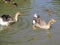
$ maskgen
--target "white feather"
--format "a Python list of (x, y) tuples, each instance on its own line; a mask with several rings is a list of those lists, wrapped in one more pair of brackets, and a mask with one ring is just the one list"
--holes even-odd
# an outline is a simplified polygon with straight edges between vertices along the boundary
[(37, 14), (35, 12), (34, 17), (37, 18)]
[(0, 18), (0, 25), (4, 26), (8, 26), (10, 24), (7, 22), (2, 20), (4, 19)]

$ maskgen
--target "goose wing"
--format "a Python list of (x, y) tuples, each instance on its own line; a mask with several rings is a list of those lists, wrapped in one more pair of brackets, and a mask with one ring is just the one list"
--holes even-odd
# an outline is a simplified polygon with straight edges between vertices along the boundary
[(40, 26), (42, 26), (46, 25), (46, 23), (43, 19), (39, 18), (38, 17), (37, 22)]
[(4, 21), (8, 21), (13, 19), (12, 18), (10, 15), (5, 14), (0, 17), (2, 17)]

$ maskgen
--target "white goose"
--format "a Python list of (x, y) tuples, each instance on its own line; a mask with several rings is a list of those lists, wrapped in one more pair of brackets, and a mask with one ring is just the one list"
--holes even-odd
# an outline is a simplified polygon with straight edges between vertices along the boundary
[[(0, 25), (3, 26), (7, 26), (11, 24), (9, 23), (17, 22), (18, 18), (18, 16), (21, 16), (21, 13), (19, 12), (17, 12), (14, 17), (12, 17), (9, 15), (4, 15), (1, 17), (0, 18)], [(9, 17), (6, 17), (7, 16)]]
[(37, 29), (35, 28), (38, 27), (44, 29), (50, 29), (51, 24), (54, 24), (52, 23), (57, 22), (53, 19), (52, 19), (47, 23), (38, 16), (36, 15), (38, 14), (34, 14), (33, 25), (33, 29)]

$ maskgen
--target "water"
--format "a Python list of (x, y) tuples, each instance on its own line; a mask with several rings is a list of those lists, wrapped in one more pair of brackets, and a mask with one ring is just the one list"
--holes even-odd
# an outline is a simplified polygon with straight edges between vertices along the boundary
[[(14, 16), (14, 14), (18, 11), (20, 11), (21, 12), (23, 16), (19, 17), (19, 18), (18, 22), (14, 24), (9, 26), (10, 27), (6, 29), (5, 27), (4, 29), (0, 31), (0, 45), (60, 45), (60, 4), (59, 6), (60, 2), (59, 0), (20, 0), (16, 1), (18, 0), (13, 0), (12, 3), (14, 1), (19, 5), (16, 7), (14, 7), (11, 2), (10, 5), (9, 3), (7, 4), (5, 3), (1, 0), (0, 1), (0, 16), (4, 14), (8, 14), (12, 16)], [(47, 22), (52, 18), (54, 18), (56, 21), (57, 22), (53, 24), (52, 27), (53, 28), (55, 28), (53, 32), (53, 29), (51, 29), (49, 32), (48, 30), (49, 33), (46, 32), (48, 31), (42, 29), (37, 29), (37, 31), (34, 31), (32, 28), (32, 22), (33, 16), (35, 13), (41, 16), (41, 18), (42, 18)], [(50, 13), (46, 10), (51, 10), (51, 12)]]

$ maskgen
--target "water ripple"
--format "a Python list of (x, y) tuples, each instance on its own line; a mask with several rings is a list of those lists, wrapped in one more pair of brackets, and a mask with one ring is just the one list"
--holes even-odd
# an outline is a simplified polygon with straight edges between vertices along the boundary
[(18, 23), (18, 28), (14, 28), (16, 29), (13, 28), (13, 29), (14, 31), (8, 34), (11, 34), (9, 35), (15, 34), (21, 30), (27, 29), (30, 25), (30, 24), (29, 20), (25, 18), (26, 19), (22, 19), (22, 17), (19, 25)]

